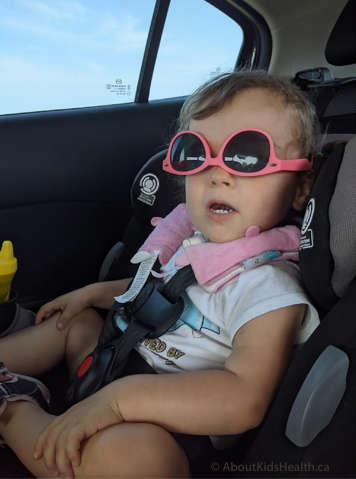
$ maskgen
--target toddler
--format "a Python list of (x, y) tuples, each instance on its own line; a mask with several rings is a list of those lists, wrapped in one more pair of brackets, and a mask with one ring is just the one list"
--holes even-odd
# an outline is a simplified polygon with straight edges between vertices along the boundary
[[(65, 358), (72, 376), (87, 354), (95, 348), (102, 326), (102, 320), (92, 307), (110, 308), (114, 297), (124, 294), (131, 279), (93, 284), (60, 297), (43, 306), (36, 315), (36, 325), (0, 339), (0, 355), (5, 364), (0, 371), (0, 434), (30, 471), (38, 477), (62, 474), (67, 477), (87, 476), (108, 477), (185, 477), (189, 475), (190, 454), (182, 437), (198, 441), (204, 436), (210, 436), (215, 443), (224, 437), (239, 434), (260, 425), (285, 370), (294, 344), (304, 342), (318, 325), (317, 313), (300, 286), (299, 273), (295, 262), (300, 234), (295, 226), (280, 226), (291, 209), (301, 211), (311, 188), (310, 160), (315, 138), (315, 112), (309, 101), (289, 82), (264, 74), (235, 72), (221, 75), (201, 87), (184, 103), (180, 117), (179, 132), (171, 143), (162, 169), (185, 178), (186, 201), (159, 223), (143, 247), (150, 254), (160, 254), (164, 275), (169, 277), (186, 264), (192, 265), (198, 283), (188, 287), (183, 295), (185, 308), (177, 323), (157, 340), (145, 340), (137, 346), (138, 353), (160, 374), (137, 374), (117, 379), (55, 418), (43, 409), (48, 398), (46, 388), (36, 379), (19, 375), (37, 375), (53, 367)], [(172, 224), (181, 226), (168, 239), (171, 248), (166, 248), (159, 231), (167, 232)]]

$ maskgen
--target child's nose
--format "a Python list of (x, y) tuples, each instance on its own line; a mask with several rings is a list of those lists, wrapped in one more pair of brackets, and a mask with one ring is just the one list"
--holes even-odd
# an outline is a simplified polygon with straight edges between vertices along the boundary
[(218, 166), (214, 166), (209, 169), (210, 176), (209, 180), (210, 180), (211, 185), (215, 186), (219, 185), (232, 186), (234, 180), (233, 175)]

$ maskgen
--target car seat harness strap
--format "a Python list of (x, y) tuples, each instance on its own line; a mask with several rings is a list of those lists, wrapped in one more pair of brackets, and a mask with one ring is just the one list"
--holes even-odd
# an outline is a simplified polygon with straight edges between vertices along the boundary
[[(183, 311), (184, 305), (181, 295), (187, 287), (196, 281), (193, 271), (189, 265), (178, 271), (176, 275), (167, 283), (163, 284), (161, 280), (151, 277), (132, 301), (127, 303), (114, 302), (105, 320), (96, 348), (83, 362), (79, 368), (66, 394), (66, 399), (69, 404), (73, 404), (94, 393), (105, 385), (122, 376), (131, 354), (137, 344), (145, 338), (155, 338), (160, 336), (176, 323)], [(121, 330), (123, 323), (126, 328), (123, 334)], [(153, 368), (148, 368), (150, 372), (154, 372)]]

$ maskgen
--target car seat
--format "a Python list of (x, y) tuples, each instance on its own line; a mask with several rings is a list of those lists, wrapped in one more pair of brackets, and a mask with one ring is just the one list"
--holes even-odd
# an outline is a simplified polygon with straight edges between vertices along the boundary
[[(313, 190), (302, 227), (301, 266), (304, 283), (312, 299), (318, 308), (323, 319), (320, 327), (295, 355), (274, 402), (261, 428), (246, 435), (238, 444), (239, 451), (233, 448), (222, 452), (216, 452), (215, 459), (225, 460), (229, 456), (239, 461), (240, 466), (245, 465), (245, 469), (240, 468), (239, 476), (245, 476), (241, 471), (248, 471), (247, 464), (295, 464), (294, 476), (300, 467), (301, 475), (316, 473), (312, 467), (326, 467), (320, 472), (329, 474), (356, 472), (356, 455), (343, 445), (346, 437), (352, 445), (356, 445), (356, 408), (351, 400), (356, 386), (356, 375), (352, 371), (352, 361), (356, 354), (352, 349), (356, 343), (356, 322), (348, 320), (350, 312), (355, 306), (356, 286), (356, 256), (354, 252), (356, 245), (356, 170), (352, 164), (356, 154), (356, 136), (346, 144), (341, 143), (336, 146), (321, 168)], [(122, 243), (112, 249), (103, 265), (101, 276), (117, 277), (116, 268), (130, 270), (125, 260), (135, 252), (150, 229), (149, 219), (153, 216), (163, 216), (171, 210), (179, 200), (178, 195), (172, 195), (172, 190), (177, 188), (176, 179), (160, 171), (164, 151), (148, 161), (138, 174), (131, 189), (132, 205), (135, 215), (125, 237), (131, 253), (124, 256), (125, 247)], [(210, 476), (206, 463), (193, 467)], [(133, 243), (128, 241), (133, 227), (136, 232)], [(118, 260), (113, 258), (118, 250), (123, 251)], [(332, 435), (339, 438), (336, 445), (331, 439)], [(291, 471), (280, 470), (282, 476)], [(211, 463), (212, 454), (211, 449), (208, 457)], [(275, 469), (272, 476), (279, 476)], [(303, 470), (303, 464), (311, 470)]]
[[(248, 471), (248, 464), (288, 464), (296, 470), (273, 470), (273, 477), (282, 475), (303, 476), (318, 472), (322, 475), (356, 473), (356, 455), (352, 452), (356, 443), (356, 411), (354, 393), (356, 386), (356, 374), (352, 366), (356, 353), (356, 321), (350, 321), (350, 312), (355, 308), (356, 283), (356, 171), (354, 164), (356, 153), (356, 136), (346, 144), (339, 143), (324, 161), (315, 183), (302, 227), (301, 267), (304, 284), (322, 317), (322, 324), (307, 342), (296, 353), (270, 410), (261, 428), (245, 435), (237, 445), (225, 451), (209, 452), (209, 464), (213, 458), (222, 461), (232, 458), (240, 463), (239, 476), (245, 476), (244, 471)], [(179, 201), (177, 180), (161, 171), (162, 152), (151, 158), (138, 174), (131, 189), (132, 207), (135, 215), (131, 221), (123, 243), (115, 245), (104, 262), (101, 272), (101, 279), (111, 278), (130, 270), (127, 260), (138, 248), (151, 228), (149, 220), (154, 216), (165, 216)], [(193, 470), (210, 476), (212, 472), (205, 464), (194, 465)], [(349, 442), (350, 448), (345, 447), (345, 442)], [(119, 250), (119, 260), (116, 254)]]
[(264, 464), (268, 473), (267, 465), (274, 465), (272, 477), (339, 476), (354, 477), (356, 472), (356, 366), (356, 325), (354, 314), (356, 303), (356, 170), (354, 160), (356, 156), (356, 136), (345, 145), (339, 144), (323, 165), (314, 186), (302, 227), (300, 265), (305, 286), (321, 314), (321, 324), (305, 344), (296, 352), (275, 398), (261, 427), (252, 441), (243, 459), (244, 464)]

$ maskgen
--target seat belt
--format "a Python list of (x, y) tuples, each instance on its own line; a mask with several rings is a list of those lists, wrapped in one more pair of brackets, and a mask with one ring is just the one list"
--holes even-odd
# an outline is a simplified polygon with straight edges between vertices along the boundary
[[(150, 277), (138, 295), (130, 302), (126, 303), (114, 302), (106, 318), (95, 350), (87, 356), (79, 367), (71, 384), (66, 394), (66, 402), (71, 405), (94, 393), (107, 384), (122, 376), (131, 354), (138, 342), (146, 338), (156, 338), (162, 335), (174, 325), (183, 312), (184, 304), (181, 295), (185, 289), (196, 281), (192, 267), (188, 265), (180, 269), (166, 284), (154, 277)], [(148, 364), (143, 371), (139, 370), (135, 373), (146, 372), (155, 372)], [(119, 328), (123, 324), (127, 326), (124, 332)]]

